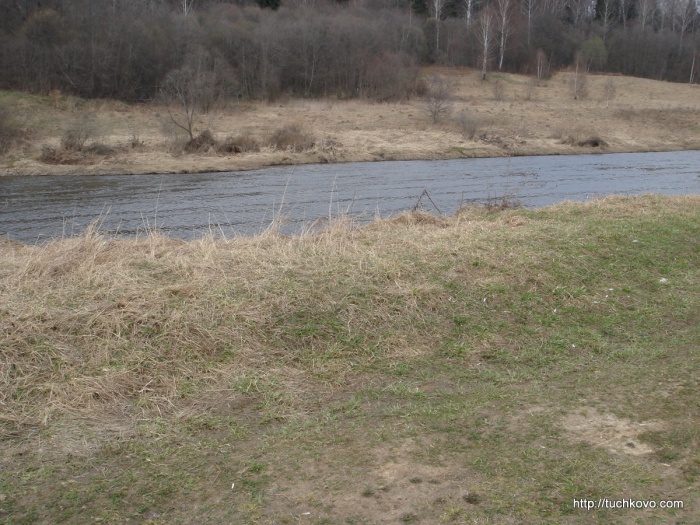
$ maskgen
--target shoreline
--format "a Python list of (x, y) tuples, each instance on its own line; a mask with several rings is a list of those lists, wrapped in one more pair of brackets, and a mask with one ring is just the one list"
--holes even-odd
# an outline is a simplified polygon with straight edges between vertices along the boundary
[[(438, 161), (468, 159), (564, 156), (623, 154), (663, 153), (668, 152), (695, 151), (700, 150), (700, 143), (688, 145), (680, 145), (672, 147), (630, 148), (589, 147), (567, 148), (561, 151), (554, 150), (542, 151), (491, 152), (487, 154), (464, 155), (436, 154), (417, 156), (391, 156), (387, 158), (368, 158), (360, 156), (356, 158), (346, 158), (339, 160), (316, 158), (314, 154), (291, 154), (299, 159), (290, 159), (286, 162), (256, 162), (252, 159), (244, 159), (249, 162), (234, 162), (229, 166), (211, 166), (211, 158), (220, 161), (231, 161), (233, 157), (199, 155), (195, 154), (187, 155), (189, 169), (171, 170), (153, 170), (145, 166), (141, 168), (132, 165), (132, 169), (128, 171), (121, 170), (114, 167), (82, 165), (44, 165), (47, 169), (41, 172), (29, 168), (17, 167), (0, 171), (0, 178), (21, 177), (100, 176), (176, 175), (185, 174), (243, 172), (279, 167), (361, 163)], [(195, 164), (207, 164), (198, 168)], [(182, 158), (173, 156), (174, 160)]]

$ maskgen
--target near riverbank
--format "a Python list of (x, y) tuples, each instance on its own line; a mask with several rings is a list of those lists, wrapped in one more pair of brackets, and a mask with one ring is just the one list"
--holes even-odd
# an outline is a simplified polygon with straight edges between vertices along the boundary
[[(700, 408), (696, 391), (700, 380), (700, 198), (644, 196), (562, 204), (538, 210), (469, 208), (448, 219), (413, 213), (354, 229), (341, 221), (318, 234), (289, 238), (276, 235), (185, 242), (156, 235), (136, 240), (114, 240), (89, 230), (81, 237), (31, 247), (5, 241), (0, 252), (0, 517), (4, 523), (193, 523), (540, 524), (544, 522), (580, 525), (596, 523), (689, 524), (700, 523)], [(647, 502), (647, 508), (582, 508), (582, 502), (597, 500)]]
[(572, 74), (564, 72), (538, 83), (525, 76), (493, 73), (485, 83), (471, 70), (440, 70), (452, 82), (452, 113), (434, 124), (421, 97), (397, 103), (374, 103), (361, 100), (290, 99), (267, 103), (229, 102), (226, 107), (196, 117), (196, 134), (210, 131), (186, 151), (187, 136), (171, 124), (167, 108), (154, 104), (129, 105), (114, 101), (74, 99), (56, 92), (46, 98), (11, 92), (0, 92), (0, 103), (11, 107), (20, 132), (17, 139), (0, 161), (0, 175), (160, 173), (205, 172), (253, 169), (272, 165), (335, 162), (426, 159), (609, 152), (669, 151), (700, 148), (700, 86), (633, 78), (587, 75), (587, 96), (574, 100), (571, 84)]

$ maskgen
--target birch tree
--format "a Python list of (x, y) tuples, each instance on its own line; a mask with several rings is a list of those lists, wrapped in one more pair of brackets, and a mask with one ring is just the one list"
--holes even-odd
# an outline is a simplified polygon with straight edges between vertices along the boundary
[(621, 23), (623, 28), (623, 32), (627, 33), (626, 32), (627, 20), (627, 14), (633, 1), (629, 0), (619, 0), (620, 18)]
[(539, 0), (521, 0), (521, 6), (522, 12), (525, 17), (527, 21), (527, 47), (530, 47), (531, 38), (531, 34), (532, 18), (538, 7)]
[(436, 52), (440, 51), (439, 50), (440, 26), (441, 17), (442, 18), (446, 3), (446, 0), (430, 0), (430, 8), (431, 14), (436, 20)]
[(584, 60), (580, 53), (577, 53), (574, 62), (575, 64), (574, 75), (571, 80), (571, 85), (574, 98), (576, 100), (587, 97), (587, 81), (586, 70)]
[(685, 33), (686, 33), (697, 15), (697, 6), (695, 0), (688, 0), (684, 7), (682, 3), (678, 18), (678, 25), (680, 37), (679, 40), (679, 54), (683, 49), (683, 42)]
[(181, 5), (182, 11), (184, 15), (188, 15), (194, 8), (194, 4), (195, 0), (181, 0)]
[(483, 81), (485, 80), (490, 59), (493, 52), (493, 47), (495, 43), (495, 37), (496, 17), (490, 5), (482, 11), (479, 18), (479, 25), (477, 29), (476, 35), (481, 45), (482, 51), (482, 69), (481, 76)]
[(612, 26), (614, 18), (614, 0), (602, 0), (599, 5), (600, 7), (599, 16), (601, 20), (603, 27), (603, 40), (605, 41), (610, 30)]
[(474, 12), (477, 6), (477, 0), (464, 0), (465, 20), (467, 27), (471, 27), (473, 20), (474, 16)]
[(642, 29), (644, 29), (648, 23), (652, 20), (658, 8), (655, 0), (638, 0), (636, 6), (638, 13), (638, 18)]
[(500, 42), (499, 51), (499, 70), (502, 70), (507, 42), (507, 40), (511, 33), (513, 28), (513, 23), (515, 0), (496, 0), (496, 8), (498, 23), (498, 30)]

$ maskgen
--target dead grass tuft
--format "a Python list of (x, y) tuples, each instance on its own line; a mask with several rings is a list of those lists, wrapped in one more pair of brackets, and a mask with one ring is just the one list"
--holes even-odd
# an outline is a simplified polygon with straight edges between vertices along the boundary
[(448, 219), (440, 217), (421, 211), (417, 211), (406, 212), (401, 214), (396, 217), (385, 220), (389, 224), (404, 226), (430, 226), (434, 227), (445, 228), (449, 226), (450, 222)]
[(315, 144), (315, 140), (312, 135), (304, 131), (302, 127), (296, 124), (289, 124), (278, 129), (271, 135), (269, 142), (272, 147), (279, 150), (297, 152), (301, 152), (309, 150), (313, 148)]
[(603, 148), (608, 146), (607, 142), (598, 136), (592, 136), (587, 139), (578, 142), (577, 145), (580, 147), (588, 147)]
[(217, 152), (222, 153), (239, 153), (260, 152), (260, 141), (251, 135), (247, 134), (245, 135), (242, 134), (228, 137), (217, 146)]
[(198, 135), (186, 143), (184, 149), (186, 153), (203, 153), (213, 151), (217, 146), (217, 142), (209, 129), (203, 131)]

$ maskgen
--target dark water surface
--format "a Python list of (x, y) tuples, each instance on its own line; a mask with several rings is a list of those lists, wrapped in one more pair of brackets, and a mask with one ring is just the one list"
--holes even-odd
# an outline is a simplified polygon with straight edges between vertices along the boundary
[(227, 237), (257, 233), (266, 228), (277, 214), (286, 218), (284, 233), (298, 233), (313, 220), (343, 213), (369, 220), (378, 215), (385, 217), (414, 207), (425, 190), (429, 196), (420, 198), (420, 207), (434, 213), (451, 214), (461, 205), (482, 204), (505, 195), (518, 200), (525, 206), (538, 207), (566, 200), (585, 200), (612, 194), (700, 194), (700, 151), (681, 152), (529, 157), (309, 165), (277, 167), (244, 172), (162, 175), (0, 177), (0, 236), (31, 243), (81, 233), (90, 222), (100, 218), (102, 231), (122, 236), (137, 235), (156, 227), (172, 236), (190, 239), (210, 232)]

